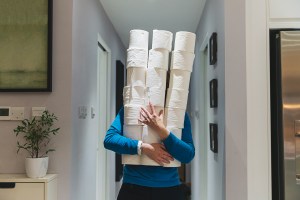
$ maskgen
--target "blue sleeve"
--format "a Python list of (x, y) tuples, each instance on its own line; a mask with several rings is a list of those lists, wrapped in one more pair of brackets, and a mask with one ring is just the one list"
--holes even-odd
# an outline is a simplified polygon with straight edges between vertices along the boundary
[(134, 140), (123, 136), (124, 113), (124, 109), (122, 108), (111, 125), (106, 134), (104, 141), (104, 146), (105, 148), (113, 151), (120, 154), (129, 154), (133, 155), (138, 153), (137, 152), (138, 140)]
[(195, 154), (195, 150), (192, 137), (191, 126), (189, 118), (187, 114), (185, 115), (184, 128), (182, 131), (182, 136), (181, 140), (179, 139), (172, 133), (163, 141), (164, 144), (169, 153), (176, 159), (183, 163), (188, 163), (193, 159)]

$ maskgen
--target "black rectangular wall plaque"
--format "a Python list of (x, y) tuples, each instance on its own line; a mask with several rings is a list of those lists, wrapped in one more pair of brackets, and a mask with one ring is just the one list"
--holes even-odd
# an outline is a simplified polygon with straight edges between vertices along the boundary
[(210, 55), (209, 53), (210, 61), (210, 65), (215, 65), (217, 61), (217, 33), (215, 32), (211, 35), (209, 43), (209, 49)]
[(213, 153), (218, 153), (218, 125), (213, 123), (211, 123), (209, 124), (210, 136), (210, 147), (211, 151), (215, 152)]
[(214, 80), (211, 80), (209, 85), (210, 87), (210, 107), (213, 108), (217, 108), (218, 106), (218, 83), (217, 79), (212, 79)]

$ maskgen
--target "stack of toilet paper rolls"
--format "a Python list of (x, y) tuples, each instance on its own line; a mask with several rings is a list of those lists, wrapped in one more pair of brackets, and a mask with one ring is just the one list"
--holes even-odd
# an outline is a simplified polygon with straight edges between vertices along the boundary
[[(157, 114), (160, 110), (164, 110), (164, 122), (167, 127), (176, 137), (181, 138), (188, 95), (189, 84), (194, 58), (195, 34), (187, 32), (176, 32), (175, 47), (172, 53), (170, 81), (166, 99), (165, 100), (167, 74), (169, 63), (169, 56), (172, 46), (173, 35), (171, 32), (162, 30), (153, 30), (152, 48), (149, 52), (149, 56), (145, 53), (148, 52), (148, 32), (141, 30), (131, 30), (130, 35), (129, 48), (127, 51), (127, 85), (124, 89), (123, 93), (124, 101), (124, 125), (123, 130), (124, 136), (137, 140), (141, 140), (146, 143), (161, 143), (160, 139), (157, 133), (149, 127), (141, 124), (138, 120), (140, 116), (140, 109), (143, 105), (150, 111), (148, 105), (150, 100), (154, 107)], [(158, 163), (152, 160), (145, 155), (122, 155), (122, 164), (158, 166)], [(167, 167), (178, 167), (182, 164), (179, 161), (175, 160), (163, 166)], [(144, 62), (147, 57), (148, 62)]]
[[(148, 101), (152, 103), (157, 114), (162, 110), (163, 112), (165, 105), (165, 98), (166, 90), (167, 74), (169, 67), (169, 56), (172, 49), (173, 33), (163, 30), (153, 30), (152, 47), (149, 51), (148, 65), (146, 79), (146, 84), (148, 92)], [(147, 126), (144, 129), (142, 137), (142, 141), (149, 144), (154, 143), (161, 143), (160, 137), (158, 135), (155, 130)], [(146, 165), (157, 166), (158, 164), (154, 161), (149, 158), (145, 155), (141, 155), (141, 164)], [(166, 167), (175, 167), (173, 163), (166, 165)], [(147, 107), (148, 111), (150, 111), (149, 105)]]
[(194, 52), (196, 36), (194, 33), (181, 31), (176, 33), (175, 40), (174, 51), (172, 52), (170, 72), (170, 76), (169, 87), (167, 91), (166, 104), (164, 116), (164, 122), (168, 130), (169, 130), (178, 137), (181, 138), (182, 130), (184, 127), (185, 114), (188, 98), (190, 78), (192, 72), (195, 55)]
[(148, 46), (149, 32), (142, 30), (130, 30), (130, 36), (129, 47), (127, 51), (127, 64), (126, 62), (127, 70), (127, 83), (123, 90), (124, 110), (124, 121), (123, 132), (125, 137), (131, 138), (135, 140), (142, 140), (142, 136), (143, 126), (138, 120), (140, 116), (140, 111), (142, 107), (146, 106), (147, 97), (146, 92), (146, 77), (148, 57)]

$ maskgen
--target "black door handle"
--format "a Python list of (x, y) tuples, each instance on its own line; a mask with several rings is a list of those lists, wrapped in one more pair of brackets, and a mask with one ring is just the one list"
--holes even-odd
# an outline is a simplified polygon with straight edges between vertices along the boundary
[(15, 188), (15, 183), (11, 182), (0, 182), (0, 189), (10, 189)]

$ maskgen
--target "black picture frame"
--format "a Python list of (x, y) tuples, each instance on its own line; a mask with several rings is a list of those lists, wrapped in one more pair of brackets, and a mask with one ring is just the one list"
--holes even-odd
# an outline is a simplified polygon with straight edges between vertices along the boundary
[(209, 53), (210, 61), (210, 65), (215, 65), (217, 62), (217, 33), (215, 32), (213, 33), (212, 34), (209, 41)]
[[(116, 115), (117, 115), (119, 111), (123, 106), (123, 88), (125, 85), (125, 75), (126, 71), (123, 63), (119, 60), (117, 60), (116, 63)], [(123, 176), (123, 170), (122, 157), (120, 154), (116, 153), (115, 156), (115, 181), (119, 183)]]
[(210, 123), (209, 125), (210, 141), (210, 150), (215, 153), (218, 153), (218, 125), (214, 123)]
[(209, 84), (210, 98), (210, 108), (217, 108), (218, 106), (218, 83), (217, 79), (212, 79)]
[[(23, 11), (32, 14), (32, 16), (27, 16), (27, 20), (33, 19), (33, 24), (37, 23), (40, 16), (40, 21), (44, 22), (45, 16), (47, 16), (46, 20), (46, 24), (40, 24), (41, 30), (37, 30), (36, 31), (37, 35), (32, 36), (32, 40), (38, 43), (28, 43), (32, 45), (36, 44), (39, 45), (42, 40), (45, 45), (41, 47), (45, 49), (43, 56), (44, 59), (40, 61), (31, 61), (36, 65), (34, 70), (29, 70), (23, 66), (19, 66), (12, 64), (14, 66), (14, 70), (10, 70), (8, 71), (5, 69), (2, 70), (2, 75), (8, 77), (7, 74), (11, 77), (4, 80), (1, 76), (1, 63), (0, 66), (0, 79), (2, 79), (2, 83), (0, 80), (0, 92), (52, 92), (52, 45), (53, 23), (53, 0), (46, 0), (47, 7), (41, 7), (39, 4), (38, 7), (48, 12), (46, 13), (39, 13), (40, 15), (25, 10), (27, 7), (22, 7)], [(33, 51), (27, 50), (22, 46), (19, 51), (22, 51), (24, 57), (28, 59), (30, 57), (34, 57), (33, 55), (26, 57)], [(31, 35), (30, 33), (35, 30), (31, 30), (32, 25), (27, 21), (29, 27), (22, 31), (22, 35), (26, 34)], [(8, 43), (12, 40), (6, 40), (4, 44), (13, 46), (15, 44), (22, 45), (15, 41), (12, 43)], [(11, 54), (14, 58), (18, 59), (18, 56), (16, 56), (17, 52), (14, 50)], [(17, 27), (15, 33), (19, 25), (24, 27), (25, 25), (13, 24), (12, 22), (11, 26)], [(26, 85), (25, 82), (21, 85), (18, 80), (25, 80), (26, 77)], [(28, 9), (32, 9), (33, 5), (31, 3), (28, 7)], [(19, 10), (14, 8), (13, 8), (10, 10)], [(46, 31), (42, 27), (47, 27)], [(40, 65), (36, 63), (46, 63)], [(22, 2), (26, 4), (26, 0)], [(42, 32), (45, 34), (39, 34), (43, 30)], [(33, 46), (29, 46), (34, 49)], [(16, 83), (15, 87), (13, 83)], [(39, 25), (34, 25), (37, 27)], [(23, 41), (25, 40), (19, 39)], [(16, 38), (15, 36), (12, 37)]]

